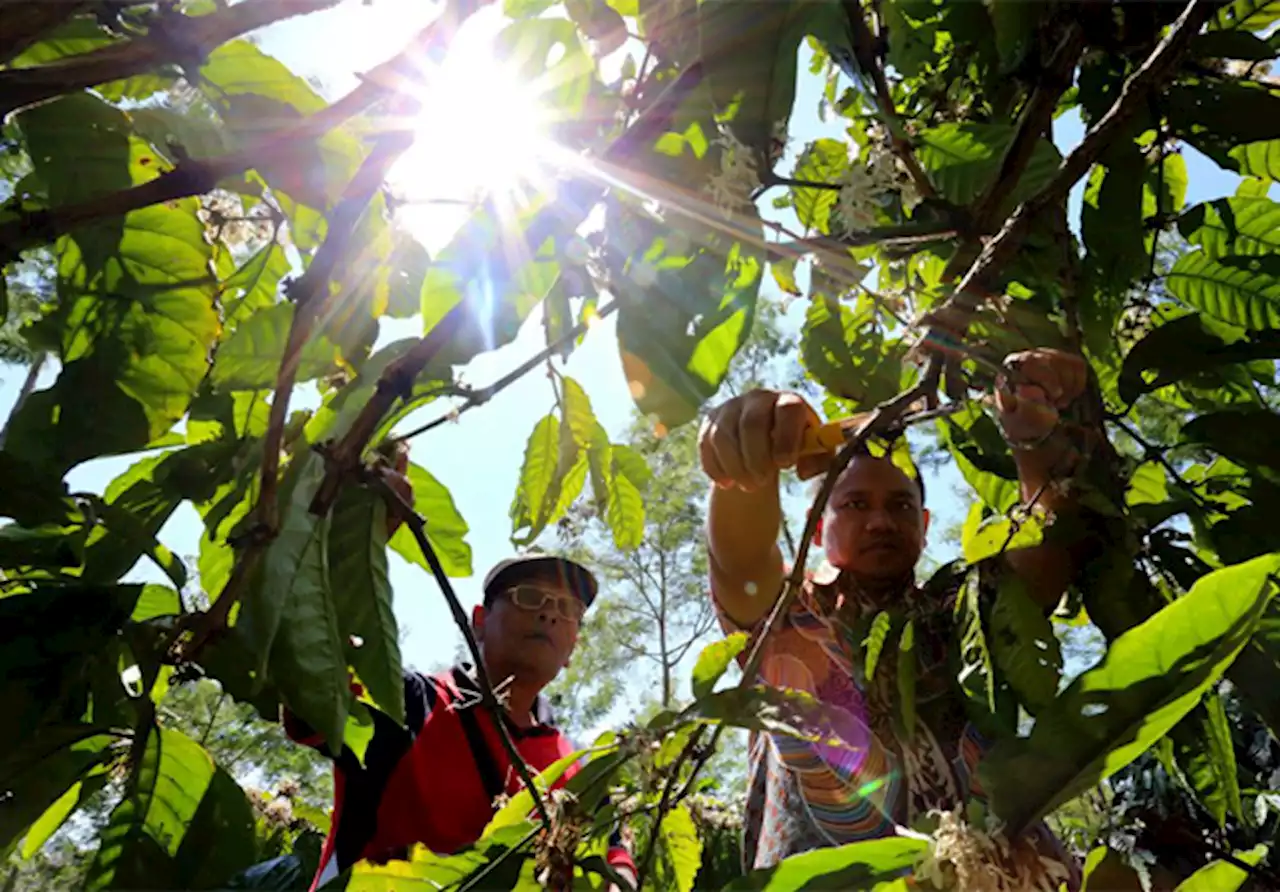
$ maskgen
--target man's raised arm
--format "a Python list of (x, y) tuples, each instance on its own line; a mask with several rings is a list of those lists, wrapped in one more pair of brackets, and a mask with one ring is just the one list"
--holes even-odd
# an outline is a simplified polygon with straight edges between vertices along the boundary
[(704, 470), (713, 482), (708, 515), (708, 548), (712, 591), (724, 612), (739, 628), (751, 628), (767, 613), (777, 598), (784, 572), (783, 556), (777, 542), (782, 517), (779, 492), (779, 471), (796, 465), (806, 429), (819, 424), (817, 413), (797, 394), (755, 389), (714, 409), (703, 422), (699, 440), (700, 460)]
[[(1084, 392), (1088, 369), (1082, 357), (1062, 351), (1043, 348), (1009, 356), (1005, 364), (1017, 373), (1018, 382), (1010, 391), (996, 390), (1002, 430), (1014, 449), (1023, 504), (1039, 506), (1056, 515), (1073, 508), (1071, 497), (1053, 484), (1069, 476), (1081, 458), (1069, 441), (1058, 433), (1060, 413)], [(1028, 593), (1046, 612), (1054, 608), (1073, 579), (1077, 564), (1066, 543), (1054, 542), (1008, 552), (1004, 558), (1026, 585)]]

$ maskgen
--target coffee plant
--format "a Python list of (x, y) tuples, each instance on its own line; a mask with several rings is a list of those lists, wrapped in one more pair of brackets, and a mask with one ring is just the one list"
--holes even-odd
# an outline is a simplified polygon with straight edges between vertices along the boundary
[[(401, 658), (387, 570), (388, 548), (432, 571), (466, 631), (448, 578), (471, 573), (467, 528), (448, 492), (403, 446), (535, 370), (551, 367), (557, 399), (530, 434), (511, 509), (513, 542), (529, 544), (583, 496), (625, 549), (641, 535), (647, 468), (628, 446), (611, 443), (580, 385), (554, 366), (611, 313), (632, 398), (660, 432), (690, 422), (717, 390), (747, 335), (765, 275), (807, 307), (797, 349), (830, 417), (868, 411), (855, 442), (915, 424), (932, 426), (974, 494), (963, 550), (969, 562), (1050, 536), (1070, 537), (1084, 556), (1081, 575), (1051, 620), (1010, 596), (960, 605), (963, 695), (993, 745), (980, 766), (986, 800), (895, 837), (799, 855), (730, 888), (955, 889), (1000, 842), (1135, 762), (1154, 756), (1213, 821), (1261, 827), (1269, 790), (1243, 784), (1220, 695), (1225, 680), (1257, 728), (1280, 730), (1280, 527), (1266, 519), (1280, 499), (1280, 424), (1275, 377), (1280, 328), (1280, 85), (1268, 72), (1280, 48), (1280, 1), (960, 0), (505, 0), (498, 52), (527, 80), (541, 79), (562, 158), (554, 184), (511, 212), (488, 199), (433, 257), (400, 224), (387, 173), (420, 133), (419, 98), (458, 27), (489, 0), (445, 0), (435, 21), (332, 102), (249, 39), (254, 30), (336, 6), (337, 0), (9, 0), (0, 4), (0, 113), (3, 117), (0, 323), (33, 372), (0, 435), (0, 675), (0, 850), (33, 852), (104, 786), (119, 791), (84, 881), (89, 889), (288, 888), (300, 871), (250, 869), (293, 845), (264, 842), (260, 807), (194, 738), (167, 724), (160, 707), (170, 687), (204, 677), (273, 720), (281, 706), (358, 752), (373, 709), (402, 721)], [(821, 707), (794, 693), (751, 685), (759, 642), (737, 635), (707, 648), (693, 672), (694, 702), (597, 739), (567, 787), (548, 794), (560, 763), (503, 806), (474, 848), (355, 868), (337, 882), (350, 889), (596, 887), (616, 880), (602, 856), (617, 827), (632, 835), (643, 885), (684, 892), (726, 875), (722, 858), (700, 875), (703, 808), (698, 774), (724, 726), (821, 737)], [(1066, 424), (1090, 460), (1070, 481), (1082, 514), (1049, 519), (1025, 509), (988, 398), (1002, 357), (1036, 345), (1076, 349), (1090, 360), (1090, 388)], [(479, 388), (460, 382), (455, 369), (508, 341), (535, 311), (547, 345), (513, 374)], [(1211, 850), (1186, 888), (1271, 887), (1263, 850)], [(1054, 624), (1089, 622), (1108, 642), (1098, 665), (1064, 685)], [(821, 113), (845, 132), (787, 150), (799, 76), (822, 80)], [(1235, 192), (1188, 206), (1187, 151), (1201, 153), (1239, 181)], [(127, 454), (138, 459), (99, 493), (70, 490), (66, 475), (86, 461)], [(183, 505), (204, 522), (195, 568), (157, 538)], [(415, 318), (422, 334), (374, 348), (382, 320)], [(1079, 117), (1085, 134), (1064, 156), (1053, 137), (1064, 116)], [(762, 220), (763, 203), (793, 210), (802, 232)], [(139, 560), (156, 565), (166, 585), (125, 581)], [(407, 431), (404, 418), (436, 402), (441, 420)], [(316, 386), (319, 407), (296, 410), (295, 389)], [(734, 660), (747, 662), (742, 685), (720, 681)], [(411, 504), (393, 484), (396, 467), (413, 483)]]

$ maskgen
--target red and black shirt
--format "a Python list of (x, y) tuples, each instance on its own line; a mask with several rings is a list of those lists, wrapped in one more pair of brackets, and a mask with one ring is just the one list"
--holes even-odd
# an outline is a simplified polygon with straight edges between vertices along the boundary
[[(489, 712), (482, 707), (478, 684), (463, 666), (432, 675), (405, 672), (406, 727), (373, 710), (374, 732), (366, 750), (363, 766), (348, 746), (335, 761), (335, 805), (313, 890), (359, 860), (404, 857), (412, 844), (421, 843), (434, 852), (449, 855), (475, 842), (494, 815), (493, 801), (501, 794), (513, 795), (521, 790), (521, 780), (510, 762)], [(534, 704), (535, 724), (527, 729), (505, 722), (516, 748), (534, 772), (541, 772), (576, 749), (554, 725), (546, 699), (539, 695)], [(297, 742), (316, 747), (321, 739), (286, 713), (285, 730)], [(607, 858), (614, 866), (633, 867), (627, 850), (615, 845)], [(556, 785), (564, 783), (577, 769), (573, 765)]]

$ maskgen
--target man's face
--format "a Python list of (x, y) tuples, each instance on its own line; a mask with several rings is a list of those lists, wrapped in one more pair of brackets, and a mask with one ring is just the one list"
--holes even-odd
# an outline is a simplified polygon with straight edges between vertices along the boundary
[(568, 663), (577, 641), (582, 603), (563, 580), (554, 575), (527, 575), (508, 585), (493, 600), (488, 608), (477, 608), (474, 623), (477, 639), (482, 646), (487, 666), (496, 682), (509, 675), (541, 687), (550, 682)]
[(924, 547), (929, 513), (923, 509), (917, 484), (889, 460), (860, 455), (852, 461), (836, 484), (824, 513), (821, 543), (830, 564), (868, 582), (890, 582), (912, 573)]

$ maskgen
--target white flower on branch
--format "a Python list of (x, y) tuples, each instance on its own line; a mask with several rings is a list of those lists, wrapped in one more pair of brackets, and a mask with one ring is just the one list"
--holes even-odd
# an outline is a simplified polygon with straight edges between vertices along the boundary
[(720, 170), (711, 176), (706, 185), (706, 192), (717, 209), (727, 214), (740, 212), (751, 203), (751, 195), (761, 184), (757, 163), (749, 147), (740, 142), (734, 134), (726, 128), (722, 128), (719, 136), (711, 144), (721, 148)]
[(962, 892), (1056, 892), (1069, 877), (1067, 867), (1058, 860), (1041, 854), (1030, 840), (1022, 838), (1009, 842), (995, 819), (988, 817), (982, 826), (974, 826), (965, 819), (963, 806), (951, 811), (934, 811), (929, 815), (939, 821), (929, 852), (915, 867), (916, 877), (929, 882), (934, 888)]

